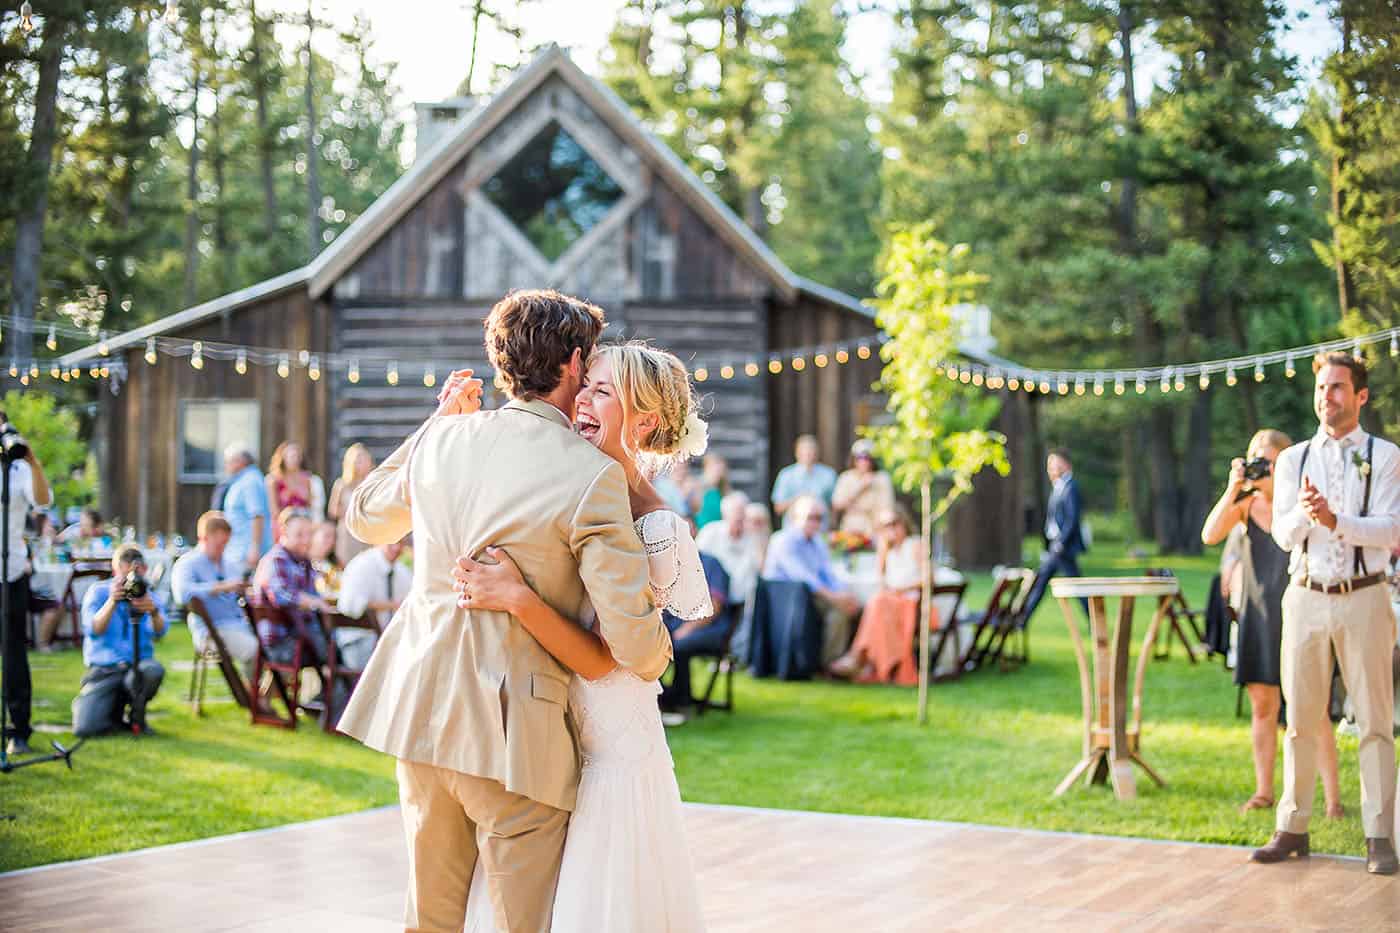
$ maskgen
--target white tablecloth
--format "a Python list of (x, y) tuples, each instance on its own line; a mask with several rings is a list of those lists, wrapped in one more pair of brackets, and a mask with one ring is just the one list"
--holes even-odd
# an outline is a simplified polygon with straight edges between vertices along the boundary
[[(30, 586), (47, 593), (57, 599), (62, 599), (76, 566), (110, 565), (110, 555), (105, 558), (100, 557), (82, 558), (72, 563), (36, 561)], [(170, 567), (177, 555), (163, 550), (143, 549), (147, 564), (147, 573), (153, 577), (159, 573), (161, 578), (156, 588), (157, 592), (163, 599), (168, 597), (170, 585)], [(80, 606), (85, 593), (99, 579), (94, 577), (78, 581), (74, 588), (75, 596)]]

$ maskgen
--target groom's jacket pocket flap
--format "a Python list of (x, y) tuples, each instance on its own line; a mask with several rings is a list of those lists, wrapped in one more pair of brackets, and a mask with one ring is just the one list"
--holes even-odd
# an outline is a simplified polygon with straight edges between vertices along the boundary
[(567, 706), (568, 689), (567, 684), (559, 680), (540, 674), (536, 673), (531, 675), (531, 691), (532, 697), (561, 706)]

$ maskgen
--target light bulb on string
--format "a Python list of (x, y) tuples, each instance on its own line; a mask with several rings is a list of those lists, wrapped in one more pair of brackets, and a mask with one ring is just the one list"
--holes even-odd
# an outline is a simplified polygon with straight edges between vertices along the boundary
[(100, 377), (104, 378), (108, 378), (110, 375), (110, 371), (109, 367), (104, 365), (100, 368), (99, 373)]
[(1013, 392), (1020, 389), (1020, 382), (1019, 378), (1015, 376), (1011, 376), (1007, 381), (1007, 387)]
[(145, 362), (149, 365), (156, 365), (157, 361), (157, 351), (155, 338), (147, 338), (145, 349), (144, 356)]
[(99, 365), (93, 364), (88, 371), (88, 375), (92, 378), (95, 379), (99, 378), (101, 374), (101, 369)]
[(708, 378), (709, 374), (707, 369), (703, 367), (699, 367), (694, 371), (693, 375), (695, 382), (705, 382)]
[(1296, 371), (1293, 354), (1289, 354), (1286, 358), (1285, 367), (1285, 378), (1292, 379), (1296, 375)]
[(814, 356), (813, 362), (815, 366), (819, 368), (825, 368), (829, 362), (829, 357), (824, 353), (819, 353)]
[(838, 364), (846, 364), (849, 360), (849, 351), (843, 347), (837, 350), (835, 354), (835, 359)]
[(1095, 396), (1103, 396), (1105, 389), (1103, 376), (1100, 374), (1095, 376), (1093, 391)]
[(1266, 379), (1265, 372), (1262, 360), (1256, 361), (1256, 363), (1254, 370), (1254, 378), (1256, 382), (1262, 382)]
[(107, 356), (110, 352), (110, 348), (105, 331), (100, 333), (99, 338), (98, 353), (102, 356)]
[(399, 381), (398, 365), (396, 361), (391, 361), (386, 368), (386, 383), (391, 386), (397, 386)]
[(1061, 396), (1068, 394), (1069, 390), (1069, 385), (1063, 377), (1057, 377), (1056, 386), (1056, 390)]
[(321, 374), (320, 360), (318, 356), (312, 355), (308, 365), (308, 376), (311, 381), (319, 381)]
[(964, 367), (959, 374), (959, 382), (964, 385), (969, 384), (972, 380), (972, 371)]
[(73, 377), (70, 371), (66, 369), (63, 369), (60, 375), (61, 380), (66, 383), (71, 381)]
[(1169, 371), (1163, 371), (1160, 380), (1159, 386), (1161, 394), (1168, 394), (1171, 390), (1171, 380)]
[(1363, 352), (1363, 348), (1360, 339), (1358, 339), (1353, 342), (1351, 355), (1355, 358), (1359, 360), (1362, 358)]
[(19, 27), (24, 36), (28, 37), (36, 29), (33, 19), (33, 13), (32, 6), (29, 0), (24, 0), (20, 7), (20, 22)]
[(61, 378), (61, 372), (57, 361), (54, 361), (51, 366), (50, 371), (51, 378), (56, 379)]
[(1041, 394), (1049, 395), (1051, 387), (1047, 379), (1042, 378), (1039, 384), (1038, 389)]
[(749, 361), (751, 362), (746, 363), (744, 369), (745, 375), (751, 378), (758, 376), (760, 372), (760, 368), (757, 362)]
[(720, 374), (721, 378), (725, 380), (729, 380), (733, 378), (735, 374), (734, 368), (730, 365), (727, 364), (721, 367)]
[(430, 388), (434, 386), (436, 382), (435, 370), (431, 365), (425, 368), (422, 381), (424, 386)]
[(45, 343), (46, 347), (49, 351), (56, 351), (57, 349), (56, 330), (54, 325), (50, 325)]
[(1027, 378), (1022, 383), (1023, 390), (1028, 394), (1033, 394), (1036, 390), (1036, 386), (1032, 378)]
[(797, 356), (792, 359), (791, 363), (791, 367), (794, 371), (799, 372), (805, 370), (806, 362), (803, 356)]
[(30, 379), (29, 374), (26, 372), (20, 376), (19, 381), (22, 386), (28, 386)]
[(1076, 396), (1084, 396), (1086, 389), (1084, 377), (1081, 375), (1076, 378), (1074, 386), (1074, 391)]
[(289, 358), (286, 354), (282, 354), (279, 358), (276, 369), (277, 374), (280, 378), (287, 379), (290, 373), (290, 362)]
[(203, 345), (201, 341), (195, 341), (193, 345), (193, 349), (190, 364), (194, 370), (202, 370), (204, 366), (203, 351)]
[(974, 386), (980, 387), (984, 385), (985, 381), (985, 377), (979, 369), (978, 371), (974, 371), (971, 377), (971, 381)]
[(299, 366), (305, 367), (309, 365), (311, 359), (311, 355), (309, 351), (305, 349), (301, 349), (298, 353), (297, 361)]
[(1185, 390), (1185, 381), (1184, 376), (1181, 371), (1178, 371), (1175, 376), (1173, 387), (1176, 392), (1181, 392)]
[(1236, 386), (1238, 381), (1234, 366), (1232, 363), (1227, 367), (1226, 376), (1226, 382), (1228, 386), (1232, 387)]
[(869, 345), (862, 343), (857, 348), (857, 356), (863, 360), (869, 359), (871, 355), (871, 349)]
[(9, 366), (8, 373), (11, 378), (17, 377), (19, 373), (16, 363), (12, 361)]
[(947, 368), (946, 374), (950, 380), (957, 381), (959, 373), (958, 368), (955, 364), (950, 364)]
[(1147, 388), (1145, 378), (1142, 374), (1139, 374), (1136, 379), (1135, 389), (1138, 395), (1146, 394)]
[(1390, 336), (1389, 347), (1389, 355), (1393, 358), (1400, 356), (1400, 335), (1393, 331)]
[(1122, 396), (1126, 392), (1124, 377), (1120, 374), (1115, 375), (1115, 382), (1114, 389), (1115, 395)]
[(1211, 382), (1209, 373), (1203, 368), (1200, 372), (1198, 383), (1201, 391), (1206, 391), (1209, 387)]
[(771, 359), (768, 365), (769, 372), (774, 375), (779, 374), (783, 371), (783, 364), (781, 360), (775, 359)]
[(239, 375), (243, 375), (247, 373), (248, 365), (247, 350), (240, 349), (237, 354), (235, 362), (235, 370)]
[(347, 375), (348, 381), (352, 384), (357, 384), (360, 380), (360, 368), (357, 360), (352, 360), (349, 364)]

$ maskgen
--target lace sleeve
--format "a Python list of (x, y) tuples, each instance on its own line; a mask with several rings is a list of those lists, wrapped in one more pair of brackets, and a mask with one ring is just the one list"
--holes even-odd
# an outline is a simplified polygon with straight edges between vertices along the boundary
[(657, 605), (684, 620), (709, 618), (714, 611), (698, 549), (686, 523), (672, 511), (649, 513), (638, 522), (638, 529), (649, 563), (650, 579)]

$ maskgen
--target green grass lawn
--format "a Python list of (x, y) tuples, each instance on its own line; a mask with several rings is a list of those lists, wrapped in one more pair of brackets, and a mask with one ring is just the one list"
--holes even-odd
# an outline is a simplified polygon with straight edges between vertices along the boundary
[[(1181, 840), (1252, 844), (1268, 839), (1272, 813), (1238, 814), (1237, 807), (1253, 790), (1247, 720), (1234, 718), (1235, 687), (1218, 663), (1191, 665), (1177, 647), (1170, 661), (1149, 664), (1145, 694), (1143, 753), (1169, 783), (1161, 790), (1139, 772), (1137, 802), (1119, 803), (1107, 788), (1078, 786), (1056, 801), (1050, 792), (1079, 757), (1081, 736), (1078, 680), (1069, 636), (1058, 607), (1047, 600), (1032, 624), (1030, 667), (1012, 673), (982, 672), (931, 689), (930, 722), (916, 726), (913, 689), (736, 679), (737, 713), (710, 715), (669, 732), (683, 795), (689, 801), (934, 819)], [(176, 627), (159, 648), (168, 678), (151, 709), (152, 738), (109, 737), (89, 742), (77, 753), (72, 773), (52, 763), (0, 777), (0, 869), (12, 869), (357, 811), (397, 800), (391, 760), (308, 726), (293, 732), (251, 725), (232, 703), (213, 703), (196, 719), (183, 701), (190, 673), (172, 667), (190, 657), (187, 633)], [(31, 656), (36, 684), (36, 721), (65, 725), (82, 666), (75, 652)], [(1354, 740), (1342, 739), (1341, 759), (1346, 820), (1314, 822), (1313, 849), (1358, 855), (1363, 849)], [(1127, 574), (1151, 562), (1175, 567), (1193, 604), (1201, 603), (1214, 561), (1207, 558), (1109, 559), (1124, 550), (1104, 542), (1083, 568), (1090, 574)], [(976, 577), (968, 604), (985, 605), (990, 580)], [(1138, 638), (1151, 607), (1139, 606)]]

